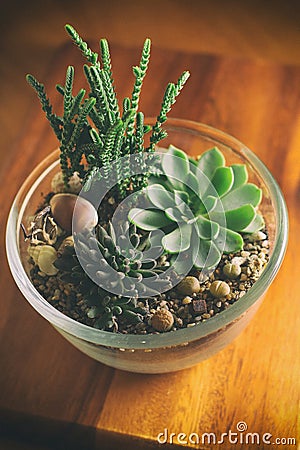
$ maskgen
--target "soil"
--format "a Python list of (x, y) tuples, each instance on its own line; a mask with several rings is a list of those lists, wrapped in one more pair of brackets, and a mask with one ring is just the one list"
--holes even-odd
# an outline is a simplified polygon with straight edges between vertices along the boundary
[[(244, 237), (244, 249), (234, 254), (223, 254), (218, 267), (211, 273), (205, 273), (201, 271), (193, 270), (187, 275), (196, 278), (198, 288), (193, 291), (181, 289), (177, 286), (168, 291), (154, 297), (136, 300), (136, 306), (141, 313), (139, 323), (129, 323), (120, 316), (113, 318), (112, 327), (105, 330), (121, 333), (141, 334), (158, 333), (166, 331), (175, 331), (182, 328), (198, 326), (228, 308), (234, 303), (241, 300), (246, 293), (260, 277), (269, 259), (269, 243), (266, 229), (256, 234), (256, 239), (252, 236)], [(83, 294), (78, 291), (75, 285), (61, 279), (62, 271), (54, 276), (47, 275), (30, 259), (31, 264), (30, 277), (35, 287), (53, 307), (75, 320), (97, 329), (98, 317), (94, 315), (93, 310), (87, 303)], [(152, 318), (161, 308), (171, 312), (168, 316), (170, 321), (165, 330), (161, 327), (152, 325)], [(221, 290), (217, 295), (211, 284), (216, 281), (224, 282), (222, 286), (226, 288), (223, 297)], [(115, 204), (109, 196), (106, 202), (105, 211), (109, 217)], [(238, 269), (234, 275), (228, 270), (229, 263)]]

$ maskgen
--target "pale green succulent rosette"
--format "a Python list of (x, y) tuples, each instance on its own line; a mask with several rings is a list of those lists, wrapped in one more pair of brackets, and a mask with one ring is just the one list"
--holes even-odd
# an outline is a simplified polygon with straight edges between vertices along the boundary
[(151, 179), (151, 184), (143, 191), (149, 201), (149, 209), (133, 208), (129, 214), (129, 220), (138, 227), (151, 233), (160, 228), (164, 233), (160, 243), (167, 254), (172, 254), (172, 261), (177, 271), (184, 271), (189, 264), (199, 269), (211, 269), (217, 266), (223, 253), (235, 253), (243, 248), (243, 233), (253, 233), (264, 227), (264, 221), (257, 209), (262, 197), (262, 191), (255, 184), (248, 182), (248, 176), (247, 167), (243, 164), (234, 164), (227, 167), (224, 156), (217, 147), (207, 150), (196, 160), (189, 158), (185, 152), (171, 145), (167, 152), (161, 155), (160, 174)]

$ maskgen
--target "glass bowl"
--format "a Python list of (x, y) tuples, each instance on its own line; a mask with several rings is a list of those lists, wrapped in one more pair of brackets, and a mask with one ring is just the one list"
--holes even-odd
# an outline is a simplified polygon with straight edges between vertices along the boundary
[[(32, 284), (28, 275), (29, 271), (27, 248), (21, 228), (21, 223), (28, 223), (28, 218), (34, 214), (44, 195), (49, 192), (51, 179), (59, 169), (59, 150), (54, 151), (37, 166), (23, 184), (12, 205), (7, 224), (6, 245), (8, 260), (12, 274), (20, 290), (31, 305), (60, 333), (77, 348), (94, 359), (112, 367), (132, 372), (149, 373), (161, 373), (179, 370), (194, 365), (216, 353), (238, 336), (252, 318), (262, 301), (263, 297), (280, 267), (286, 250), (288, 233), (288, 220), (286, 206), (280, 189), (269, 171), (256, 155), (236, 139), (218, 130), (203, 124), (179, 119), (169, 119), (166, 126), (169, 136), (163, 142), (164, 146), (171, 144), (184, 150), (191, 155), (197, 155), (215, 145), (224, 153), (227, 164), (242, 163), (247, 165), (250, 180), (260, 186), (263, 191), (263, 200), (259, 208), (264, 216), (268, 230), (270, 246), (270, 260), (260, 277), (245, 295), (227, 309), (205, 321), (195, 326), (161, 334), (135, 335), (108, 332), (95, 329), (75, 321), (60, 312), (48, 303)], [(149, 119), (146, 123), (153, 124), (153, 119)]]

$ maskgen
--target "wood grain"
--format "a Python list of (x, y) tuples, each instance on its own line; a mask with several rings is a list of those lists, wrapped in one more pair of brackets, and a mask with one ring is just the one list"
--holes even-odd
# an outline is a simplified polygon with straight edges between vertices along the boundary
[(147, 0), (112, 0), (106, 1), (84, 0), (84, 8), (81, 0), (29, 0), (24, 7), (24, 0), (1, 0), (0, 27), (1, 31), (0, 50), (1, 59), (0, 72), (1, 105), (0, 112), (0, 154), (3, 159), (22, 126), (30, 107), (30, 95), (26, 89), (25, 74), (32, 71), (40, 77), (47, 73), (50, 61), (59, 46), (66, 42), (65, 23), (72, 23), (86, 39), (107, 37), (110, 42), (121, 43), (124, 47), (140, 46), (147, 35), (151, 38), (155, 47), (192, 53), (199, 52), (230, 56), (248, 57), (252, 59), (275, 61), (279, 63), (300, 64), (300, 0), (289, 0), (285, 2), (281, 0), (264, 1), (252, 0), (227, 0), (225, 4), (223, 0), (151, 0), (151, 6)]
[[(275, 437), (300, 437), (297, 421), (299, 417), (300, 321), (298, 294), (300, 288), (298, 255), (300, 250), (299, 240), (300, 94), (300, 68), (217, 56), (160, 50), (155, 49), (149, 74), (145, 83), (141, 107), (148, 116), (156, 113), (167, 81), (176, 79), (184, 69), (191, 69), (192, 77), (171, 113), (175, 116), (201, 121), (234, 135), (256, 152), (276, 177), (287, 199), (290, 218), (290, 243), (283, 266), (252, 323), (234, 343), (212, 358), (190, 369), (166, 375), (147, 376), (116, 371), (89, 359), (71, 346), (27, 304), (12, 280), (5, 260), (3, 240), (1, 247), (0, 287), (4, 288), (0, 319), (0, 422), (3, 434), (20, 440), (64, 448), (155, 448), (157, 434), (167, 428), (170, 434), (215, 432), (219, 437), (222, 432), (235, 431), (237, 422), (246, 421), (249, 432), (270, 433)], [(32, 103), (24, 128), (0, 169), (6, 191), (1, 193), (1, 234), (2, 238), (9, 206), (20, 184), (35, 164), (57, 145), (33, 95)], [(117, 90), (121, 98), (131, 92), (130, 67), (139, 60), (139, 50), (112, 46)], [(50, 64), (46, 86), (53, 98), (55, 82), (63, 80), (66, 65), (75, 61), (77, 82), (81, 83), (80, 58), (71, 46), (64, 46), (55, 56), (55, 64)], [(212, 448), (233, 448), (224, 444)], [(58, 102), (59, 96), (54, 95), (54, 104)], [(246, 447), (235, 444), (238, 450)]]

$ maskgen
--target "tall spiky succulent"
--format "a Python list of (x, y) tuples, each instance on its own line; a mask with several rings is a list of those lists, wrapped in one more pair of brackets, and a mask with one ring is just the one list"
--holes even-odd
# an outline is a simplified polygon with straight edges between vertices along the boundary
[(146, 312), (138, 307), (136, 301), (138, 297), (155, 295), (172, 287), (168, 276), (160, 276), (168, 269), (168, 265), (159, 265), (161, 248), (151, 246), (148, 235), (142, 236), (136, 232), (136, 226), (129, 226), (127, 221), (127, 227), (123, 227), (123, 232), (117, 236), (111, 222), (106, 230), (99, 224), (96, 229), (96, 234), (89, 232), (81, 233), (74, 236), (75, 247), (67, 246), (54, 264), (61, 272), (62, 279), (77, 286), (90, 308), (88, 317), (97, 318), (95, 326), (103, 329), (112, 327), (117, 328), (118, 320), (126, 320), (130, 323), (138, 323), (141, 319), (141, 314)]
[[(153, 127), (144, 124), (144, 114), (138, 110), (141, 91), (143, 83), (149, 65), (151, 42), (149, 38), (145, 40), (139, 65), (133, 67), (134, 83), (131, 96), (123, 99), (122, 104), (122, 112), (118, 101), (114, 84), (109, 46), (106, 39), (100, 39), (100, 59), (97, 53), (91, 50), (88, 45), (71, 25), (66, 25), (66, 30), (87, 61), (83, 68), (90, 90), (80, 89), (77, 94), (73, 94), (74, 69), (71, 65), (67, 68), (64, 86), (57, 84), (57, 90), (63, 97), (63, 112), (62, 116), (55, 114), (49, 99), (46, 94), (45, 87), (31, 75), (27, 74), (27, 80), (37, 93), (43, 109), (60, 143), (60, 159), (65, 185), (76, 171), (87, 183), (95, 170), (103, 168), (102, 175), (105, 180), (109, 170), (110, 164), (126, 156), (146, 152), (153, 151), (156, 144), (166, 136), (166, 132), (161, 128), (163, 123), (167, 120), (167, 116), (189, 76), (189, 72), (184, 71), (176, 83), (169, 83), (166, 89), (159, 114)], [(125, 197), (128, 189), (136, 190), (147, 185), (148, 173), (138, 176), (130, 176), (126, 162), (123, 158), (123, 164), (119, 163), (119, 170), (117, 188), (121, 197)], [(150, 145), (146, 147), (143, 136), (151, 130)]]
[(152, 178), (152, 184), (143, 191), (149, 202), (147, 208), (133, 208), (129, 214), (129, 220), (141, 229), (149, 231), (159, 228), (163, 230), (164, 234), (161, 243), (166, 252), (175, 255), (180, 254), (181, 260), (191, 261), (196, 268), (212, 268), (217, 265), (223, 252), (228, 253), (241, 250), (243, 245), (242, 233), (252, 233), (264, 227), (263, 217), (256, 211), (262, 197), (262, 190), (255, 185), (247, 182), (248, 178), (247, 167), (242, 164), (235, 164), (227, 167), (222, 152), (215, 147), (202, 154), (197, 161), (189, 158), (184, 151), (170, 146), (167, 152), (161, 156), (160, 175)]

